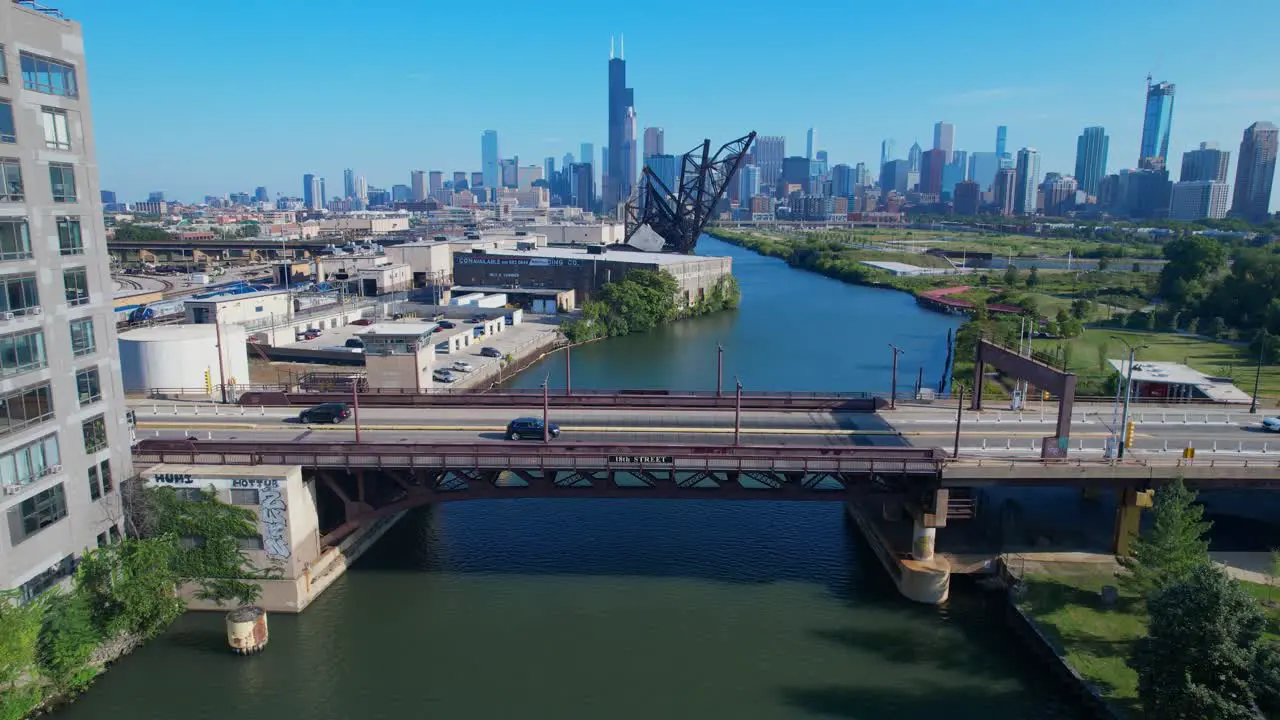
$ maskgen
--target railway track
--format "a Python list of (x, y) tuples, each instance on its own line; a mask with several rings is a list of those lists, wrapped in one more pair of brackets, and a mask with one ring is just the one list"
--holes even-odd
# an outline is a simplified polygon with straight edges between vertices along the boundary
[(113, 280), (125, 288), (142, 291), (144, 288), (140, 282), (132, 279), (120, 276), (114, 276)]

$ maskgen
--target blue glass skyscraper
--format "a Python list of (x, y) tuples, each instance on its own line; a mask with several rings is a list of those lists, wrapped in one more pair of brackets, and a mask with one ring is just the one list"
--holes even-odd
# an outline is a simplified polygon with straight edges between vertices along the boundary
[(496, 130), (486, 130), (482, 135), (482, 167), (483, 183), (486, 188), (497, 188), (501, 186), (499, 171), (499, 153), (498, 136)]
[(1002, 125), (997, 127), (996, 136), (996, 144), (995, 151), (998, 157), (1004, 157), (1006, 152), (1007, 136), (1007, 126)]
[(1139, 167), (1143, 169), (1165, 169), (1170, 137), (1175, 91), (1175, 85), (1167, 82), (1161, 82), (1153, 85), (1148, 75), (1143, 130), (1140, 149)]
[(1102, 178), (1106, 173), (1109, 145), (1109, 139), (1103, 127), (1099, 126), (1086, 127), (1078, 138), (1075, 168), (1075, 176), (1081, 189), (1093, 196), (1097, 197)]

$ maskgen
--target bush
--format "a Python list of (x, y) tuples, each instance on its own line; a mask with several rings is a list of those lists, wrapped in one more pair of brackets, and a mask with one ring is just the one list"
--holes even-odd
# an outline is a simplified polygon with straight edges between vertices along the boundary
[(95, 627), (90, 607), (85, 594), (79, 591), (68, 593), (52, 590), (40, 598), (44, 605), (43, 620), (38, 643), (39, 662), (43, 674), (60, 693), (76, 692), (87, 686), (97, 674), (98, 670), (90, 665), (90, 659), (101, 639)]

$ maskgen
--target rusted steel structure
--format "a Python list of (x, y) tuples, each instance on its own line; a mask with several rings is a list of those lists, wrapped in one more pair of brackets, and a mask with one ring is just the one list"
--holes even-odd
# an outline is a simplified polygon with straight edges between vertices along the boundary
[(1055, 435), (1043, 439), (1042, 458), (1051, 459), (1065, 458), (1068, 451), (1077, 377), (1073, 374), (1064, 372), (1038, 360), (1022, 356), (1013, 351), (982, 339), (976, 345), (971, 410), (978, 411), (982, 410), (983, 394), (983, 382), (988, 364), (1018, 379), (1026, 380), (1036, 387), (1053, 392), (1059, 399)]
[[(547, 399), (551, 408), (658, 409), (687, 410), (735, 410), (736, 397), (732, 394), (719, 394), (714, 391), (596, 391), (575, 389), (572, 393), (551, 393)], [(543, 405), (542, 389), (483, 392), (431, 393), (407, 392), (361, 392), (359, 402), (364, 407), (406, 407), (523, 408)], [(852, 413), (872, 413), (888, 405), (886, 399), (862, 393), (742, 392), (741, 404), (742, 410), (809, 411), (826, 411)], [(350, 402), (352, 392), (293, 392), (257, 390), (243, 393), (237, 401), (243, 406), (309, 406), (324, 402)]]

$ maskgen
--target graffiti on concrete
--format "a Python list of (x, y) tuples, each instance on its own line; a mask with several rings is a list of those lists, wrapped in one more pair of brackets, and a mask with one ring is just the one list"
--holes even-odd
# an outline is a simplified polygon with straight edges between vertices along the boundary
[(279, 559), (286, 559), (290, 557), (291, 553), (287, 524), (287, 507), (279, 489), (262, 489), (260, 499), (260, 517), (263, 534), (264, 549), (268, 557)]

